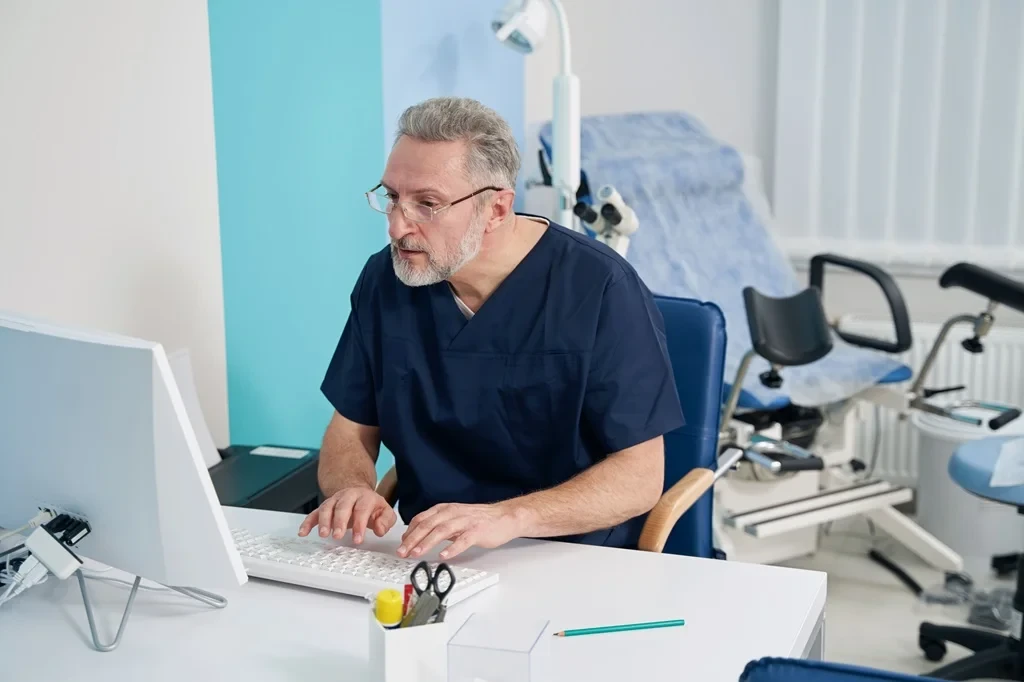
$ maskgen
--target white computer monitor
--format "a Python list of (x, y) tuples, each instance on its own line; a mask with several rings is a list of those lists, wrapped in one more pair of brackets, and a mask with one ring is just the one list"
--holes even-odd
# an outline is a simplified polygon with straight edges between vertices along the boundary
[(233, 542), (164, 349), (158, 343), (61, 326), (0, 313), (0, 527), (19, 528), (42, 507), (59, 508), (85, 517), (92, 532), (75, 547), (85, 557), (164, 585), (220, 590), (245, 583), (248, 578)]

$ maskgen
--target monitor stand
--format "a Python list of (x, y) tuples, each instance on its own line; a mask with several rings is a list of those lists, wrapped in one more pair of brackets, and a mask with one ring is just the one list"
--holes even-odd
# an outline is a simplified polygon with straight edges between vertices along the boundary
[[(86, 584), (86, 578), (81, 570), (76, 571), (90, 630), (94, 648), (101, 652), (110, 652), (117, 648), (120, 642), (142, 580), (141, 576), (136, 576), (129, 594), (128, 601), (115, 637), (109, 644), (101, 644), (96, 627), (94, 615)], [(227, 606), (227, 599), (218, 595), (195, 588), (164, 586), (170, 589), (192, 598), (208, 606), (219, 609)]]

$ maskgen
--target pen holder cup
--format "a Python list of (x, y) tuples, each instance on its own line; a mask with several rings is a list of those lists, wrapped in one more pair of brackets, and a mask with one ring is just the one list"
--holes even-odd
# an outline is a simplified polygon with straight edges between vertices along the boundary
[(445, 622), (393, 629), (385, 629), (378, 621), (371, 606), (369, 610), (369, 681), (374, 682), (447, 682), (447, 652), (448, 628)]
[(549, 680), (549, 641), (552, 637), (547, 620), (506, 615), (472, 614), (448, 641), (448, 682), (544, 682)]

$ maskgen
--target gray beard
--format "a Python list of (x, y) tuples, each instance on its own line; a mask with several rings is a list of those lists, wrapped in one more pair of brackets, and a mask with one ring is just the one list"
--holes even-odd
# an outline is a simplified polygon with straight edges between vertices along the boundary
[(394, 272), (402, 283), (410, 287), (429, 286), (448, 279), (470, 261), (477, 256), (482, 246), (484, 222), (475, 218), (454, 252), (445, 253), (443, 258), (438, 258), (434, 253), (426, 252), (428, 261), (425, 267), (417, 267), (402, 259), (399, 253), (399, 248), (402, 244), (401, 240), (391, 243), (391, 252)]

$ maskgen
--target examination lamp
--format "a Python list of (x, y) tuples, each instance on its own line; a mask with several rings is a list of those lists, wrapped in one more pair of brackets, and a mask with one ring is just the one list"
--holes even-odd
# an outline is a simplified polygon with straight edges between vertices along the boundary
[[(552, 182), (558, 198), (554, 220), (560, 224), (575, 229), (573, 208), (576, 203), (576, 193), (580, 183), (580, 99), (579, 80), (571, 71), (569, 28), (564, 8), (559, 0), (547, 0), (558, 22), (561, 46), (561, 68), (553, 83), (552, 150)], [(547, 29), (548, 11), (544, 0), (510, 0), (491, 24), (498, 40), (525, 55), (535, 51), (543, 41)]]

